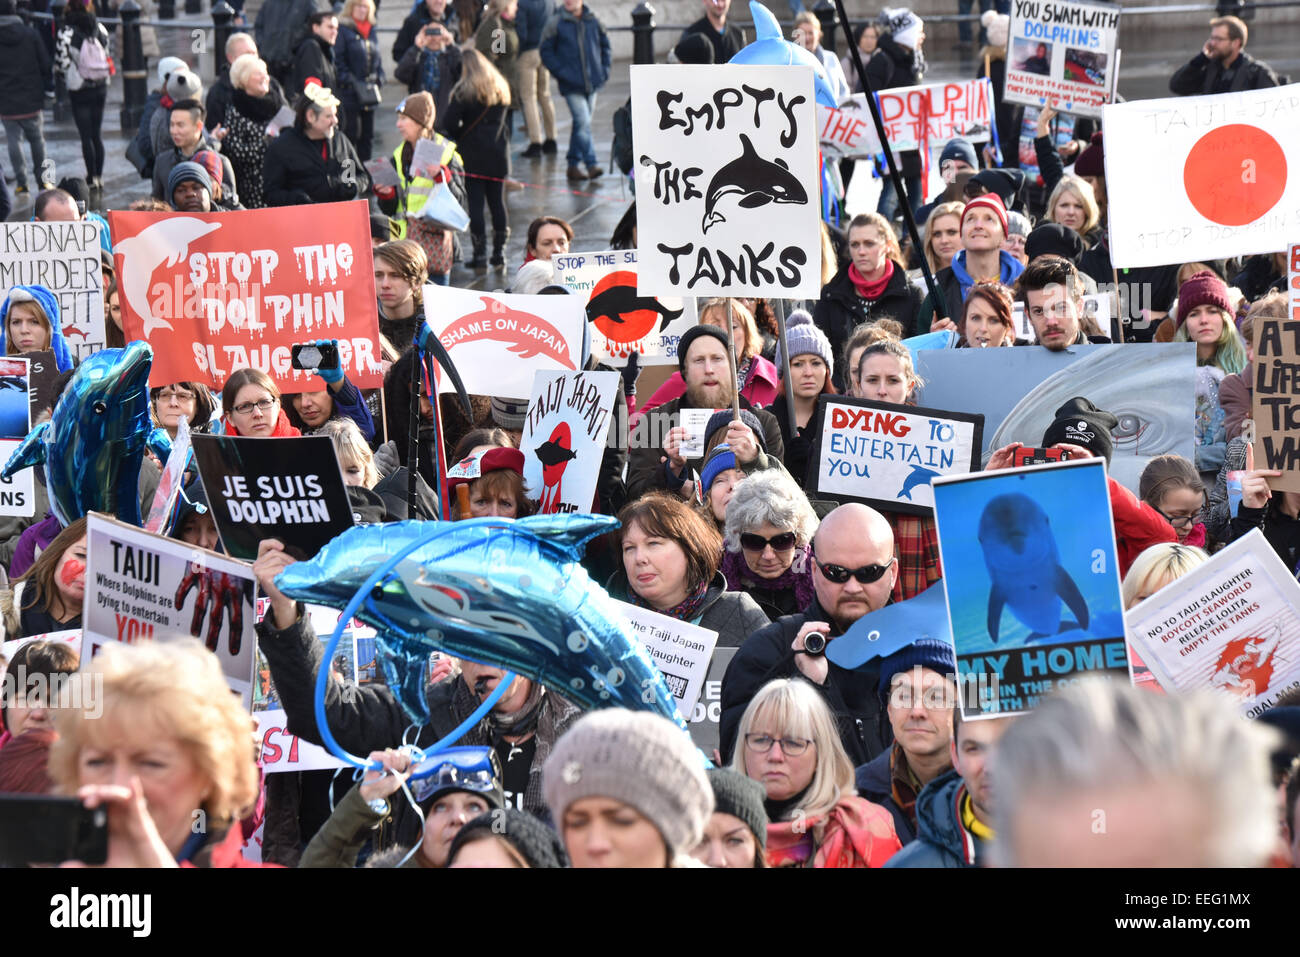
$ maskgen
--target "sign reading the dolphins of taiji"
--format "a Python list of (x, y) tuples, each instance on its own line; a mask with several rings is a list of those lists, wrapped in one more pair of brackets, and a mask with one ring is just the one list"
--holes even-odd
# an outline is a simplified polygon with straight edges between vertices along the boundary
[(630, 68), (638, 229), (639, 292), (650, 295), (818, 297), (820, 290), (820, 200), (817, 156), (818, 136), (812, 69), (806, 66), (734, 65), (707, 66), (641, 65)]
[(620, 374), (612, 371), (592, 371), (560, 373), (538, 371), (535, 378), (521, 444), (525, 459), (525, 484), (530, 498), (539, 502), (539, 513), (584, 512), (592, 509), (615, 400), (620, 400)]
[(1106, 105), (1103, 116), (1111, 259), (1115, 267), (1126, 268), (1215, 259), (1285, 250), (1300, 232), (1300, 174), (1291, 177), (1288, 160), (1300, 156), (1300, 84), (1246, 92), (1138, 101)]

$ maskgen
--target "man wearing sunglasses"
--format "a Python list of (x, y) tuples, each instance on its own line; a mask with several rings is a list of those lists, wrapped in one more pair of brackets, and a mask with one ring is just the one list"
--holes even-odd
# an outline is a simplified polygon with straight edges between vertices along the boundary
[(786, 616), (750, 636), (738, 651), (722, 680), (720, 746), (724, 760), (730, 755), (743, 711), (760, 688), (773, 679), (802, 677), (818, 689), (835, 715), (842, 742), (855, 766), (865, 764), (888, 747), (892, 737), (878, 693), (879, 673), (843, 669), (826, 659), (824, 646), (852, 626), (859, 618), (888, 604), (898, 572), (893, 531), (883, 515), (864, 505), (853, 503), (838, 507), (823, 519), (812, 543), (814, 563), (814, 600), (802, 613)]

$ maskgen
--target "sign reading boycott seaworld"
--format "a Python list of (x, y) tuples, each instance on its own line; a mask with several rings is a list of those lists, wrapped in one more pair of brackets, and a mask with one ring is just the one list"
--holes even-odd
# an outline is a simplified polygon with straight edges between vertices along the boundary
[(291, 345), (313, 339), (337, 339), (343, 368), (352, 383), (362, 388), (382, 387), (369, 222), (366, 204), (359, 202), (312, 205), (310, 216), (293, 207), (203, 214), (110, 211), (125, 338), (146, 340), (155, 352), (149, 381), (156, 386), (188, 381), (200, 381), (218, 392), (231, 372), (248, 366), (266, 372), (284, 393), (319, 390), (321, 380), (312, 373), (291, 369)]
[(1070, 0), (1015, 0), (1011, 9), (1004, 101), (1038, 106), (1049, 105), (1069, 114), (1100, 117), (1102, 105), (1112, 100), (1118, 72), (1117, 38), (1121, 9), (1118, 5)]
[(820, 292), (820, 234), (817, 155), (818, 135), (811, 67), (638, 65), (630, 68), (638, 229), (638, 291), (644, 295), (817, 297)]

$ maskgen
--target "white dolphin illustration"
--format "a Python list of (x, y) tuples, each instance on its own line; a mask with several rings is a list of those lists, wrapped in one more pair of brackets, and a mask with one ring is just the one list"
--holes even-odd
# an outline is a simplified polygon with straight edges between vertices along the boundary
[(191, 242), (220, 228), (221, 223), (209, 223), (193, 217), (172, 217), (152, 224), (135, 236), (116, 243), (114, 252), (124, 257), (119, 281), (122, 294), (132, 310), (144, 319), (144, 337), (148, 340), (158, 327), (175, 330), (169, 322), (152, 314), (147, 295), (154, 270), (163, 263), (172, 266), (186, 256)]

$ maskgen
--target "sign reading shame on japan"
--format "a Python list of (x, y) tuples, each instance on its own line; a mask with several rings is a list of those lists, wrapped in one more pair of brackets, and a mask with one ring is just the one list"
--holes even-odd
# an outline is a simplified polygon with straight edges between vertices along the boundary
[(638, 292), (650, 295), (816, 297), (820, 294), (818, 132), (811, 68), (738, 65), (702, 66), (639, 65), (631, 68), (634, 155), (638, 220)]

